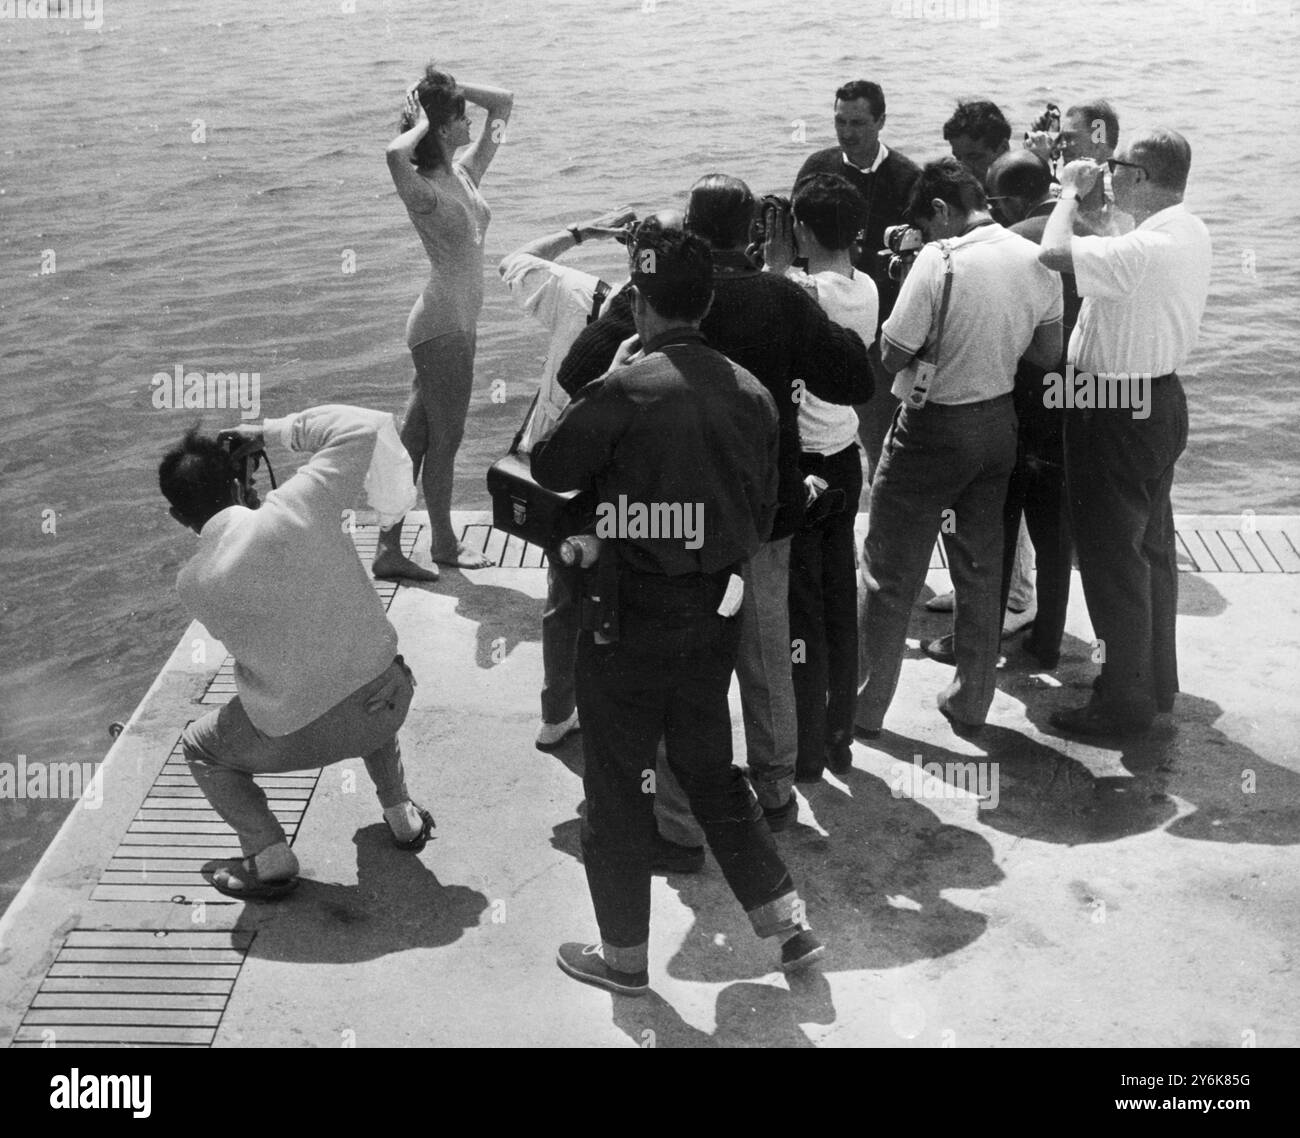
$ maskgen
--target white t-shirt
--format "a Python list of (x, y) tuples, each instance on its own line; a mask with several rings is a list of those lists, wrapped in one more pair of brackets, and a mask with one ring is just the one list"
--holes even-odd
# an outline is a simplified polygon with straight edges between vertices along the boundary
[(538, 405), (519, 448), (522, 453), (530, 453), (535, 444), (548, 436), (569, 402), (569, 398), (557, 380), (557, 373), (568, 351), (589, 321), (599, 278), (583, 271), (525, 253), (514, 253), (504, 261), (503, 280), (523, 309), (552, 333), (541, 379)]
[(1119, 237), (1072, 237), (1070, 244), (1078, 293), (1084, 298), (1067, 356), (1077, 369), (1099, 375), (1130, 374), (1165, 375), (1181, 367), (1195, 344), (1208, 293), (1211, 264), (1211, 242), (1206, 226), (1180, 203), (1153, 214), (1131, 232)]
[[(832, 271), (810, 274), (792, 267), (785, 274), (812, 294), (831, 321), (858, 333), (865, 345), (870, 345), (876, 337), (879, 300), (877, 286), (867, 274), (855, 270), (852, 279)], [(856, 442), (859, 423), (857, 414), (851, 406), (828, 403), (805, 390), (802, 394), (798, 417), (802, 451), (828, 455), (839, 453)]]
[[(936, 374), (929, 391), (929, 402), (954, 405), (984, 401), (1012, 391), (1017, 364), (1039, 327), (1061, 321), (1063, 312), (1061, 277), (1038, 262), (1039, 246), (999, 225), (989, 223), (949, 241), (953, 271), (953, 281)], [(924, 245), (901, 288), (896, 305), (883, 326), (881, 335), (902, 352), (930, 359), (944, 285), (945, 263), (937, 242)]]

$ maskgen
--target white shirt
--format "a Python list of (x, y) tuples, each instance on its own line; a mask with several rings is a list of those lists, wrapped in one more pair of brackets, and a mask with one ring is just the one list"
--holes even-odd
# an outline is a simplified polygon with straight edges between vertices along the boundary
[[(869, 345), (875, 340), (879, 305), (878, 290), (871, 278), (861, 271), (855, 271), (852, 279), (832, 271), (810, 274), (792, 267), (785, 274), (814, 296), (831, 321), (858, 333), (864, 344)], [(804, 390), (801, 397), (798, 420), (802, 451), (825, 455), (836, 454), (857, 442), (859, 421), (856, 411), (850, 406), (829, 403)]]
[(1178, 203), (1151, 215), (1131, 232), (1119, 237), (1072, 237), (1070, 245), (1078, 292), (1083, 298), (1079, 319), (1070, 341), (1068, 357), (1078, 370), (1104, 375), (1122, 373), (1157, 376), (1177, 371), (1195, 345), (1208, 294), (1211, 265), (1211, 241), (1205, 224)]
[(872, 163), (869, 167), (860, 167), (853, 163), (848, 159), (847, 155), (841, 152), (843, 164), (848, 166), (863, 173), (875, 173), (888, 155), (889, 151), (883, 142), (878, 142), (878, 151), (876, 156)]
[(588, 323), (599, 278), (583, 271), (525, 253), (510, 254), (504, 263), (503, 280), (523, 309), (552, 333), (541, 379), (538, 403), (520, 446), (521, 453), (530, 453), (535, 444), (548, 436), (570, 400), (557, 380), (557, 373), (570, 347)]
[[(195, 555), (182, 567), (175, 584), (185, 606), (235, 658), (234, 674), (239, 695), (250, 721), (268, 736), (283, 736), (304, 727), (392, 665), (398, 639), (340, 516), (358, 502), (369, 474), (376, 473), (376, 439), (392, 422), (392, 414), (344, 405), (322, 405), (282, 419), (267, 419), (264, 438), (313, 457), (280, 487), (266, 494), (259, 510), (234, 505), (216, 513), (203, 527)], [(414, 483), (408, 456), (404, 467), (398, 458), (396, 475)]]
[[(979, 402), (1011, 392), (1017, 364), (1039, 327), (1061, 321), (1063, 313), (1061, 277), (1038, 262), (1038, 246), (998, 224), (981, 226), (948, 242), (953, 268), (953, 281), (936, 374), (930, 389), (929, 402), (951, 405)], [(937, 242), (924, 245), (901, 288), (896, 305), (882, 328), (882, 336), (902, 352), (931, 360), (932, 341), (942, 299), (945, 265)]]

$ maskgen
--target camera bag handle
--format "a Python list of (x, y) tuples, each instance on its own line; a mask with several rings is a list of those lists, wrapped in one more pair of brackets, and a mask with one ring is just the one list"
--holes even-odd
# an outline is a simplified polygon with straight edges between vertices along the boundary
[[(540, 398), (540, 387), (539, 387), (509, 448), (507, 454), (516, 454), (529, 427)], [(605, 300), (611, 292), (611, 286), (599, 278), (593, 292), (593, 300), (587, 319), (588, 326), (598, 318)]]

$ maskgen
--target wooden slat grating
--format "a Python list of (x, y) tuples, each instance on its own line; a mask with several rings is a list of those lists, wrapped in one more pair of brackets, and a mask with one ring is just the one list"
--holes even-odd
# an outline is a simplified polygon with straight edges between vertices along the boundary
[[(96, 901), (140, 901), (188, 904), (234, 905), (242, 903), (217, 891), (204, 880), (201, 871), (205, 863), (242, 856), (235, 832), (211, 809), (183, 759), (179, 739), (137, 811), (116, 851), (105, 866), (90, 898)], [(320, 775), (319, 769), (257, 776), (257, 782), (267, 794), (268, 804), (292, 844)]]
[(198, 931), (78, 929), (70, 932), (10, 1043), (12, 1047), (73, 1046), (211, 1046), (239, 972), (255, 934), (250, 931)]

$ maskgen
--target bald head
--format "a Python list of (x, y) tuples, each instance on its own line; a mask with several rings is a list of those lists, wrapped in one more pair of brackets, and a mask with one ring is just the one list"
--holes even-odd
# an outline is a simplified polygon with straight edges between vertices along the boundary
[(1003, 218), (1013, 224), (1023, 219), (1033, 207), (1048, 199), (1050, 193), (1051, 177), (1050, 168), (1040, 156), (1027, 149), (1010, 150), (998, 157), (989, 168), (986, 179), (986, 188), (990, 199)]
[(1190, 168), (1191, 154), (1189, 142), (1179, 132), (1165, 128), (1155, 128), (1136, 134), (1127, 147), (1129, 159), (1145, 168), (1152, 183), (1157, 187), (1181, 195), (1185, 190)]

